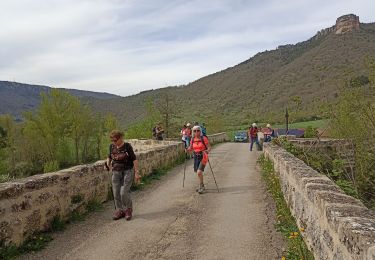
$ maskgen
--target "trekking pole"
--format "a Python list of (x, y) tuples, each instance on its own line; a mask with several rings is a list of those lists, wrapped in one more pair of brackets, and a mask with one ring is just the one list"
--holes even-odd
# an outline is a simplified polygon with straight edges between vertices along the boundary
[(187, 160), (186, 156), (187, 158), (187, 154), (185, 151), (185, 158), (184, 167), (183, 182), (183, 189), (184, 187), (185, 177), (186, 169)]
[(116, 209), (116, 207), (114, 197), (113, 191), (111, 183), (110, 169), (107, 163), (108, 162), (105, 162), (105, 166), (107, 170), (108, 174), (109, 182), (109, 189), (111, 190), (112, 196), (114, 207), (115, 211)]
[(219, 192), (219, 188), (217, 183), (216, 180), (213, 170), (211, 165), (210, 160), (208, 160), (209, 166), (211, 170), (215, 184), (217, 188), (218, 194)]

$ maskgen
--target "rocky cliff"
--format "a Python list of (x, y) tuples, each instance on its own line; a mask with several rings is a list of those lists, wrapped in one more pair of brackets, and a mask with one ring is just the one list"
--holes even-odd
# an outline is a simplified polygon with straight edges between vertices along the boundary
[(360, 28), (360, 24), (359, 17), (353, 14), (347, 14), (349, 15), (344, 15), (336, 19), (335, 32), (337, 34), (341, 34), (355, 30), (359, 30)]

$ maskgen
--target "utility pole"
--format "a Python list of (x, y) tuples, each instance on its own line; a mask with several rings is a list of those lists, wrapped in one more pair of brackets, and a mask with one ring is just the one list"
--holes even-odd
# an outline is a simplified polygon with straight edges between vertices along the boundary
[(165, 132), (167, 139), (169, 136), (169, 132), (168, 134), (169, 126), (169, 97), (168, 92), (165, 97), (166, 97), (165, 102), (166, 102), (165, 106), (166, 104), (165, 115), (165, 128), (166, 126)]
[(286, 136), (288, 136), (289, 128), (289, 118), (288, 107), (286, 107), (285, 115), (286, 125)]

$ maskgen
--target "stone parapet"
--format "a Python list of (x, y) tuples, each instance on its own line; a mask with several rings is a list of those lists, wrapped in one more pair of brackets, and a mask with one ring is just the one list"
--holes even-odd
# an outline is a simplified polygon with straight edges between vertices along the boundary
[(295, 218), (299, 227), (305, 229), (302, 235), (307, 245), (313, 252), (316, 259), (326, 259), (343, 260), (358, 259), (375, 260), (375, 213), (364, 206), (359, 200), (347, 195), (332, 181), (328, 177), (317, 172), (300, 160), (280, 147), (270, 143), (264, 144), (264, 155), (273, 162), (275, 171), (279, 174), (283, 194), (292, 214)]

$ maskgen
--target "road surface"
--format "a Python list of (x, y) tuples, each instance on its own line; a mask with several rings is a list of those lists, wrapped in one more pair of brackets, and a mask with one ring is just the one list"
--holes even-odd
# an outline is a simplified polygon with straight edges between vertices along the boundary
[(207, 193), (200, 195), (194, 191), (198, 182), (192, 168), (192, 160), (188, 161), (186, 174), (185, 189), (182, 188), (183, 165), (176, 167), (159, 181), (152, 184), (142, 191), (133, 193), (134, 203), (134, 217), (132, 221), (128, 222), (123, 219), (116, 221), (111, 220), (113, 208), (113, 202), (106, 203), (104, 211), (91, 214), (84, 222), (69, 225), (65, 231), (54, 234), (54, 239), (45, 250), (34, 254), (24, 255), (22, 259), (155, 259), (254, 259), (259, 260), (280, 259), (283, 245), (280, 235), (273, 229), (274, 217), (273, 203), (266, 193), (259, 171), (256, 166), (257, 152), (248, 152), (248, 144), (225, 143), (216, 146), (209, 157), (221, 192), (217, 193), (209, 168), (206, 168), (205, 178)]

